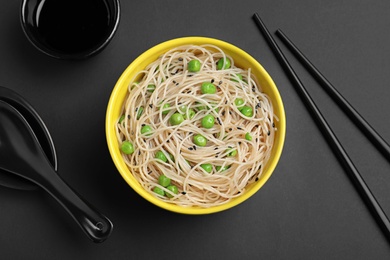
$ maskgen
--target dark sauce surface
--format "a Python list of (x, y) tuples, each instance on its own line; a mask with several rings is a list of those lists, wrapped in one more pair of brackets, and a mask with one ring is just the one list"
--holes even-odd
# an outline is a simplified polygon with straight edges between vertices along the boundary
[(56, 51), (64, 53), (81, 53), (93, 48), (105, 40), (109, 30), (109, 11), (104, 0), (47, 0), (42, 2), (41, 9), (38, 8), (36, 14), (37, 28), (46, 46)]

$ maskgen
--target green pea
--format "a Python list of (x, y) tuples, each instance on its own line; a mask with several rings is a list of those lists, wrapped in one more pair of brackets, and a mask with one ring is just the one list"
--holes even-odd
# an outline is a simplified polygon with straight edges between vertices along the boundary
[(119, 119), (119, 124), (120, 124), (124, 121), (125, 117), (125, 115), (122, 115)]
[(158, 181), (159, 184), (164, 187), (168, 187), (170, 185), (171, 181), (171, 179), (162, 174), (162, 175), (159, 176)]
[(184, 114), (186, 113), (188, 107), (185, 105), (181, 105), (178, 110), (180, 112)]
[(156, 87), (154, 84), (149, 84), (147, 87), (147, 91), (150, 92), (154, 92), (154, 91)]
[(132, 90), (137, 86), (139, 85), (140, 81), (137, 81), (133, 82), (133, 83), (131, 87), (131, 91)]
[(253, 109), (251, 107), (247, 106), (243, 106), (240, 110), (240, 111), (244, 116), (251, 117), (253, 116)]
[(137, 115), (137, 120), (140, 118), (144, 110), (144, 107), (142, 106), (138, 108)]
[(167, 162), (168, 160), (164, 153), (165, 152), (159, 151), (157, 151), (155, 155), (155, 158), (164, 162)]
[(194, 110), (192, 109), (188, 109), (186, 114), (184, 115), (185, 119), (192, 119), (195, 115), (196, 114)]
[(170, 123), (173, 125), (178, 125), (184, 121), (184, 118), (182, 114), (178, 113), (174, 113), (170, 118)]
[(231, 65), (231, 63), (230, 59), (226, 58), (220, 58), (222, 59), (218, 60), (217, 64), (217, 68), (218, 70), (229, 69)]
[(213, 127), (215, 122), (215, 120), (214, 116), (213, 116), (209, 114), (209, 115), (204, 116), (202, 120), (201, 119), (201, 124), (204, 128), (209, 129)]
[(239, 74), (235, 74), (236, 77), (233, 77), (231, 80), (235, 82), (237, 82), (242, 81), (243, 77), (242, 75), (238, 73)]
[(200, 167), (204, 169), (207, 173), (211, 173), (213, 169), (212, 165), (208, 163), (206, 164), (201, 164)]
[(196, 103), (196, 109), (199, 111), (208, 109), (207, 108), (207, 106), (202, 104), (203, 103), (197, 102)]
[(149, 125), (145, 125), (141, 127), (141, 134), (146, 134), (144, 135), (150, 136), (152, 133), (152, 129)]
[(121, 147), (121, 151), (126, 154), (132, 154), (134, 151), (134, 147), (132, 143), (128, 141), (124, 141), (123, 143), (122, 141)]
[(162, 107), (162, 113), (163, 115), (167, 115), (169, 113), (170, 109), (168, 108), (170, 108), (170, 104), (169, 103), (165, 103)]
[(216, 166), (216, 169), (219, 173), (221, 170), (221, 172), (226, 170), (230, 168), (230, 166), (222, 166), (224, 167), (220, 166)]
[(157, 187), (157, 186), (153, 188), (153, 192), (154, 192), (159, 195), (162, 196), (166, 195), (165, 194), (164, 190), (159, 187)]
[(203, 82), (201, 86), (201, 90), (202, 94), (215, 94), (216, 92), (216, 86), (213, 84), (209, 82)]
[(249, 141), (252, 141), (252, 136), (248, 131), (245, 135), (245, 139)]
[(234, 102), (237, 107), (240, 107), (244, 105), (244, 100), (241, 98), (236, 98)]
[[(174, 194), (178, 194), (178, 189), (175, 185), (171, 185), (167, 187), (166, 188)], [(171, 198), (173, 197), (174, 196), (169, 193), (166, 193), (166, 196), (170, 198)]]
[(175, 159), (173, 155), (169, 153), (168, 154), (172, 162), (175, 162)]
[(237, 151), (238, 150), (231, 148), (226, 151), (228, 151), (227, 156), (233, 157), (237, 155)]
[(207, 139), (203, 136), (200, 134), (198, 134), (193, 137), (193, 141), (196, 145), (201, 146), (201, 147), (206, 146), (207, 142)]
[(200, 70), (201, 66), (201, 62), (198, 60), (194, 60), (196, 59), (189, 61), (188, 66), (188, 71), (191, 72), (198, 72)]
[(212, 104), (212, 107), (216, 113), (218, 113), (220, 109), (217, 105), (218, 104), (214, 104), (213, 106)]

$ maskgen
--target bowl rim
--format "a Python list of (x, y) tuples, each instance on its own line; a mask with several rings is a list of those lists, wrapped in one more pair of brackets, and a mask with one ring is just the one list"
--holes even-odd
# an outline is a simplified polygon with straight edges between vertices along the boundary
[[(241, 204), (248, 199), (260, 189), (272, 175), (281, 156), (284, 144), (286, 131), (286, 120), (283, 102), (279, 92), (274, 82), (268, 73), (259, 62), (246, 52), (232, 44), (218, 39), (206, 37), (192, 36), (168, 40), (158, 44), (145, 51), (134, 60), (130, 64), (123, 72), (116, 83), (109, 98), (106, 114), (105, 127), (106, 135), (106, 139), (110, 155), (117, 169), (123, 178), (133, 190), (146, 200), (161, 208), (178, 213), (194, 215), (200, 215), (220, 212)], [(120, 152), (115, 129), (115, 122), (117, 118), (114, 111), (118, 111), (118, 118), (125, 96), (119, 102), (121, 92), (124, 92), (123, 87), (127, 89), (126, 80), (129, 80), (129, 75), (133, 71), (138, 71), (144, 69), (138, 66), (146, 59), (152, 57), (155, 59), (160, 55), (168, 50), (178, 46), (190, 44), (195, 45), (212, 44), (221, 48), (222, 50), (237, 54), (247, 61), (259, 71), (268, 85), (269, 92), (272, 92), (276, 101), (272, 105), (278, 107), (278, 134), (279, 136), (277, 145), (274, 144), (273, 159), (267, 162), (267, 169), (262, 173), (262, 178), (243, 194), (224, 204), (207, 208), (193, 207), (184, 207), (165, 202), (155, 197), (144, 189), (135, 179), (123, 161), (122, 156)]]

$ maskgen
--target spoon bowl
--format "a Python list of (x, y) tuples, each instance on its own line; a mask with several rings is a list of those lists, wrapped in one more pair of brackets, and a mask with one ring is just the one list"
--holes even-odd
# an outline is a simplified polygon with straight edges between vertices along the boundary
[[(0, 86), (0, 99), (14, 107), (26, 120), (33, 130), (35, 135), (52, 166), (55, 171), (57, 171), (58, 165), (56, 152), (54, 144), (50, 134), (45, 124), (42, 119), (37, 112), (27, 101), (27, 100), (17, 93), (8, 88)], [(0, 185), (10, 188), (22, 190), (27, 190), (31, 191), (40, 189), (38, 188), (40, 187), (31, 182), (14, 174), (3, 171), (0, 170)]]
[(42, 188), (46, 191), (60, 203), (74, 219), (89, 238), (95, 242), (102, 242), (107, 239), (111, 232), (113, 227), (111, 221), (86, 202), (70, 187), (57, 175), (42, 149), (31, 127), (25, 119), (14, 107), (0, 99), (0, 169), (24, 178), (34, 183)]

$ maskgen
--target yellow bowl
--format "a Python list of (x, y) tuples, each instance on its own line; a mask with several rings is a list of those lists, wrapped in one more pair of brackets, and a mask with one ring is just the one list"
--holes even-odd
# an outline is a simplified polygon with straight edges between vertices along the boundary
[[(211, 38), (201, 37), (185, 37), (167, 41), (157, 45), (146, 51), (133, 61), (125, 70), (118, 80), (111, 94), (108, 105), (106, 115), (106, 135), (109, 151), (115, 165), (122, 176), (125, 180), (137, 193), (150, 202), (160, 207), (170, 211), (186, 214), (208, 214), (222, 211), (233, 207), (245, 201), (258, 191), (270, 177), (274, 170), (280, 158), (284, 143), (286, 128), (286, 122), (283, 104), (278, 90), (270, 76), (258, 62), (246, 52), (233, 45), (223, 41)], [(200, 45), (205, 44), (212, 44), (218, 46), (227, 54), (231, 56), (234, 60), (235, 65), (245, 69), (250, 67), (254, 75), (256, 75), (263, 90), (270, 98), (274, 108), (274, 114), (280, 119), (274, 123), (277, 129), (275, 139), (270, 158), (266, 165), (262, 174), (258, 181), (250, 185), (242, 196), (233, 199), (225, 204), (208, 208), (192, 207), (184, 207), (167, 203), (155, 197), (144, 189), (133, 176), (126, 165), (122, 157), (116, 135), (115, 127), (116, 121), (120, 116), (122, 105), (125, 99), (129, 83), (135, 74), (157, 59), (162, 54), (175, 47), (190, 44)]]

